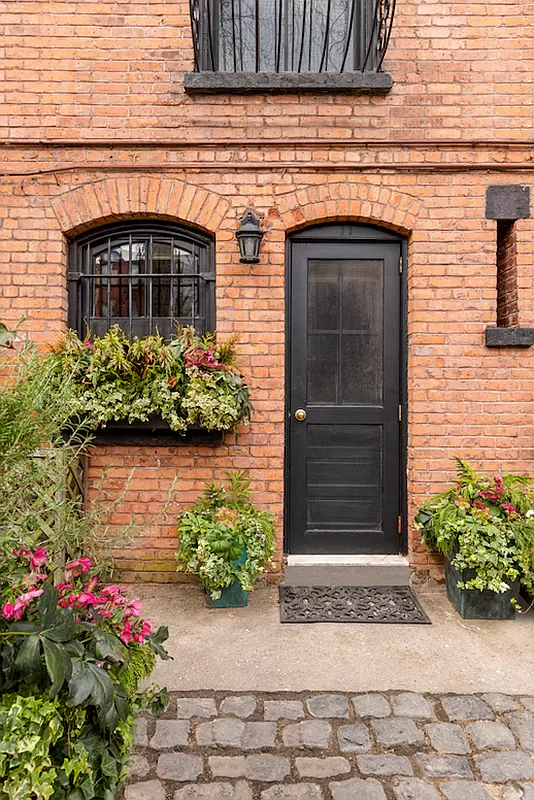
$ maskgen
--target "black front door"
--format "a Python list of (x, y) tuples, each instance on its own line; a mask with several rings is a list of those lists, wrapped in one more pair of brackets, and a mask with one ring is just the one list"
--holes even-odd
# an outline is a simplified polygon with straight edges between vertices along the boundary
[(400, 273), (401, 241), (390, 235), (357, 226), (325, 227), (325, 238), (307, 238), (302, 234), (292, 240), (290, 250), (289, 396), (288, 401), (289, 488), (287, 526), (289, 552), (295, 554), (388, 554), (399, 553), (400, 421)]

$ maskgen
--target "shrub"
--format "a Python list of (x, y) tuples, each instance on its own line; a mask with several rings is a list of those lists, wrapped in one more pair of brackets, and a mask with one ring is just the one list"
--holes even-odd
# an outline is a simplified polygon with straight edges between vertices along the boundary
[(139, 683), (150, 675), (157, 657), (168, 658), (163, 643), (167, 637), (166, 627), (153, 631), (151, 623), (140, 618), (141, 604), (127, 599), (116, 586), (99, 587), (97, 577), (90, 577), (93, 564), (89, 559), (82, 557), (68, 563), (65, 569), (66, 583), (53, 587), (51, 570), (43, 547), (36, 550), (20, 548), (12, 552), (4, 551), (0, 569), (0, 696), (0, 775), (1, 781), (0, 800), (37, 800), (51, 798), (55, 800), (112, 800), (125, 772), (132, 744), (133, 715), (140, 709), (162, 710), (167, 694), (152, 687), (139, 692)]
[(179, 523), (179, 550), (176, 554), (178, 570), (198, 574), (203, 585), (215, 600), (220, 597), (221, 589), (231, 586), (237, 579), (244, 590), (252, 590), (257, 578), (273, 555), (275, 547), (275, 534), (273, 517), (269, 512), (256, 509), (249, 499), (250, 491), (250, 481), (244, 472), (227, 473), (228, 486), (211, 481), (190, 510), (182, 514)]
[(467, 462), (457, 459), (457, 479), (456, 486), (422, 504), (415, 521), (422, 532), (422, 538), (428, 546), (446, 556), (451, 556), (453, 565), (459, 570), (474, 570), (475, 576), (458, 585), (462, 588), (506, 592), (517, 578), (530, 593), (534, 593), (534, 478), (504, 474), (493, 479), (477, 473)]

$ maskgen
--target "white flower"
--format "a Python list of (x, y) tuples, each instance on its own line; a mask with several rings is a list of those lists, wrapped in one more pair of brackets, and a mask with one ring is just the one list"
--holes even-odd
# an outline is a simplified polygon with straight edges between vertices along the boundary
[(529, 509), (526, 513), (526, 518), (530, 518), (530, 517), (534, 516), (534, 509)]

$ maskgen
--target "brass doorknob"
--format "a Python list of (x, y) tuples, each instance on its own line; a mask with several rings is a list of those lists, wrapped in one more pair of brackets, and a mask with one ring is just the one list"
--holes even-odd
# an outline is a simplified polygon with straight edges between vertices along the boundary
[(302, 409), (297, 409), (295, 412), (295, 417), (297, 421), (301, 422), (305, 420), (307, 416), (306, 410)]

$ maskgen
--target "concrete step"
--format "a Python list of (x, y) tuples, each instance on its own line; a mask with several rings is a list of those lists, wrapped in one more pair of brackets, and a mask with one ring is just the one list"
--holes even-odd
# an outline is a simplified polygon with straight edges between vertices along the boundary
[(301, 557), (290, 557), (284, 572), (284, 585), (289, 586), (404, 586), (410, 585), (410, 572), (407, 559), (400, 557), (388, 557), (389, 563), (384, 563), (384, 557), (368, 557), (360, 559), (368, 563), (343, 564), (329, 563), (298, 563)]

